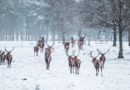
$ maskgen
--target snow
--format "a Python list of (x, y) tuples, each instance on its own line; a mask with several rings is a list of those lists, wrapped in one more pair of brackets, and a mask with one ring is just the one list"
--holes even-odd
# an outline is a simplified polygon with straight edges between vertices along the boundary
[[(87, 46), (87, 43), (83, 51), (80, 52), (80, 56), (79, 57), (82, 61), (79, 75), (71, 74), (69, 72), (68, 63), (67, 59), (62, 43), (55, 42), (55, 50), (53, 54), (52, 55), (52, 59), (51, 63), (50, 70), (46, 70), (45, 66), (44, 57), (44, 53), (39, 53), (39, 57), (34, 57), (33, 48), (33, 46), (37, 43), (35, 42), (29, 42), (23, 41), (15, 42), (17, 41), (9, 42), (0, 41), (0, 49), (4, 49), (4, 47), (6, 47), (8, 51), (14, 47), (15, 47), (14, 51), (12, 53), (14, 60), (13, 58), (12, 67), (7, 69), (7, 65), (0, 65), (0, 90), (35, 90), (39, 88), (39, 90), (130, 90), (130, 47), (127, 46), (127, 42), (124, 42), (124, 53), (125, 59), (117, 59), (118, 53), (118, 47), (112, 47), (112, 42), (108, 42), (107, 44), (98, 44), (94, 42), (91, 42), (91, 46)], [(88, 54), (91, 50), (95, 56), (97, 53), (96, 49), (98, 48), (104, 52), (108, 49), (110, 48), (110, 52), (106, 55), (107, 61), (106, 59), (105, 67), (103, 71), (104, 76), (102, 78), (100, 72), (98, 78), (95, 74), (95, 70), (90, 57)], [(27, 79), (28, 80), (23, 80), (23, 79)], [(73, 50), (75, 50), (76, 46)]]

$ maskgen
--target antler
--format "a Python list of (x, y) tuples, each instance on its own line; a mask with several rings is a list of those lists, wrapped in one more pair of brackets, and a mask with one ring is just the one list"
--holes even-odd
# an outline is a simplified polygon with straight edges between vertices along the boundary
[(5, 46), (4, 49), (7, 53), (8, 52)]
[(89, 54), (91, 57), (92, 58), (97, 58), (100, 53), (98, 53), (98, 55), (94, 57), (92, 54), (92, 50)]
[(103, 52), (104, 55), (108, 53), (110, 50), (109, 48), (104, 54)]
[(52, 48), (54, 46), (55, 42), (54, 40), (53, 43), (51, 46)]
[(5, 51), (7, 52), (12, 52), (14, 50), (14, 46), (11, 50), (7, 51), (6, 47), (5, 46)]
[(98, 49), (97, 50), (100, 54), (104, 54), (104, 55), (109, 52), (110, 49), (107, 50), (107, 51), (103, 53)]
[(98, 48), (97, 50), (101, 55), (101, 52)]
[(83, 37), (85, 38), (86, 36), (86, 32)]
[(66, 54), (68, 57), (71, 56), (73, 56), (75, 52), (74, 50), (71, 55), (68, 55), (68, 52), (66, 52)]
[[(80, 50), (78, 50), (78, 54), (74, 56), (78, 57), (80, 53)], [(74, 52), (75, 52), (75, 51), (74, 50)]]
[(55, 40), (51, 46), (50, 45), (49, 46), (46, 40), (46, 45), (49, 47), (53, 47), (55, 43)]
[(92, 54), (92, 51), (90, 51), (89, 54), (91, 57), (92, 58), (94, 58)]
[(14, 48), (13, 46), (12, 50), (8, 51), (11, 52), (15, 49)]

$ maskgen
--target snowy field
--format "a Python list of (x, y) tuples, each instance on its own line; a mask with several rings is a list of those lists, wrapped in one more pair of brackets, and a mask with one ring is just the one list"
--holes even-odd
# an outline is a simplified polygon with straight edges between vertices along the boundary
[[(81, 51), (79, 57), (82, 61), (79, 75), (74, 74), (70, 74), (69, 70), (67, 57), (64, 51), (64, 49), (62, 43), (56, 42), (55, 45), (55, 50), (53, 54), (52, 55), (52, 59), (50, 67), (50, 70), (46, 70), (45, 66), (44, 57), (44, 53), (39, 53), (39, 57), (34, 57), (33, 48), (33, 46), (37, 43), (33, 42), (0, 42), (0, 49), (4, 49), (6, 46), (8, 51), (9, 50), (13, 48), (11, 47), (15, 47), (14, 51), (12, 52), (13, 58), (12, 67), (7, 69), (7, 65), (0, 65), (0, 90), (36, 90), (36, 88), (39, 88), (39, 90), (130, 90), (130, 46), (129, 48), (126, 41), (124, 44), (124, 59), (117, 59), (118, 53), (118, 47), (111, 47), (112, 43), (113, 42), (110, 42), (106, 44), (101, 44), (93, 42), (91, 42), (91, 46), (85, 46), (83, 51)], [(92, 50), (94, 55), (98, 55), (96, 49), (98, 48), (104, 52), (110, 48), (110, 52), (106, 55), (107, 61), (106, 59), (105, 67), (103, 71), (104, 76), (102, 78), (100, 72), (98, 78), (95, 74), (95, 69), (93, 65), (90, 57), (87, 53), (91, 52)], [(73, 49), (76, 50), (76, 47)], [(23, 80), (23, 79), (27, 79), (28, 80)]]

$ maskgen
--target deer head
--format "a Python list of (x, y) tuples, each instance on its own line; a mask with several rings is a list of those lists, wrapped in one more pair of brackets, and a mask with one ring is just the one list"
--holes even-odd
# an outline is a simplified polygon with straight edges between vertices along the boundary
[(75, 51), (72, 51), (71, 55), (67, 54), (69, 53), (67, 51), (66, 54), (70, 60), (71, 57), (72, 59), (73, 54), (74, 56)]
[(92, 50), (89, 54), (92, 59), (92, 62), (96, 61), (98, 56), (99, 56), (100, 53), (99, 53), (95, 56), (92, 55)]
[(55, 41), (53, 41), (52, 45), (49, 45), (47, 42), (46, 40), (46, 44), (48, 47), (48, 49), (52, 50), (52, 48), (54, 52), (54, 48), (53, 47), (55, 43)]

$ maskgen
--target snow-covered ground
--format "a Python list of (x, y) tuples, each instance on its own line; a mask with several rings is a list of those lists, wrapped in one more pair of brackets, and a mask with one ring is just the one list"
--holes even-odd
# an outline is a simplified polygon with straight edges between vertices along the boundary
[[(69, 70), (67, 58), (62, 44), (57, 42), (56, 42), (55, 46), (55, 50), (53, 54), (52, 55), (52, 59), (51, 63), (50, 70), (46, 70), (45, 66), (44, 57), (44, 53), (39, 53), (39, 57), (34, 57), (33, 48), (35, 44), (35, 42), (0, 42), (0, 49), (4, 49), (5, 46), (8, 50), (12, 49), (12, 47), (16, 47), (12, 53), (13, 57), (12, 67), (7, 69), (7, 65), (0, 65), (0, 90), (36, 90), (39, 86), (39, 90), (130, 90), (130, 47), (127, 46), (127, 42), (124, 43), (124, 53), (125, 59), (117, 59), (118, 53), (118, 47), (111, 47), (112, 43), (113, 42), (110, 42), (106, 44), (98, 44), (94, 42), (91, 42), (91, 46), (85, 46), (84, 50), (80, 52), (80, 56), (79, 57), (82, 61), (79, 75), (71, 74), (70, 75)], [(105, 67), (103, 70), (104, 77), (101, 77), (101, 74), (99, 74), (98, 78), (95, 74), (95, 70), (90, 57), (87, 53), (88, 53), (92, 50), (94, 55), (98, 54), (97, 53), (96, 49), (98, 48), (104, 52), (110, 48), (110, 52), (106, 55), (107, 61), (106, 59)], [(23, 80), (23, 79), (27, 79), (28, 80)]]

